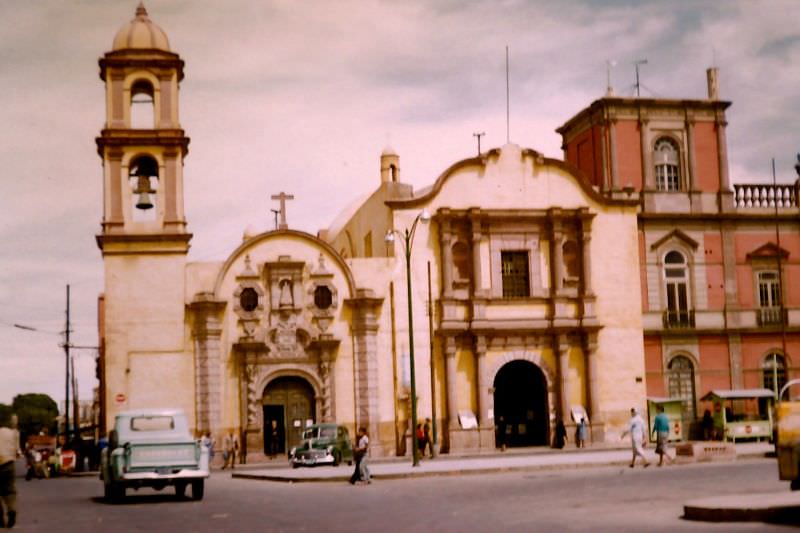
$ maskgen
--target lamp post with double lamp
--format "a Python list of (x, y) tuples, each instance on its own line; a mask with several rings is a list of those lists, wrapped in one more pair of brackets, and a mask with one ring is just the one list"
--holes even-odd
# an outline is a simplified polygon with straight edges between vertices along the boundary
[(412, 295), (411, 282), (411, 250), (416, 229), (419, 222), (427, 223), (430, 219), (429, 211), (423, 209), (415, 218), (410, 228), (406, 228), (403, 232), (391, 229), (387, 231), (385, 238), (386, 244), (394, 244), (396, 234), (404, 239), (405, 249), (407, 293), (409, 351), (410, 375), (411, 417), (411, 435), (413, 455), (412, 466), (419, 466), (419, 450), (415, 432), (417, 424), (417, 420), (414, 347), (413, 330)]

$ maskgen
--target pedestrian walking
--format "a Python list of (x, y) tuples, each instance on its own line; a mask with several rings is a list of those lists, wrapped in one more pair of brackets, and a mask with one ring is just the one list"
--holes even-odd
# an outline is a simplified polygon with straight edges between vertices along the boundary
[(354, 450), (355, 468), (349, 481), (352, 485), (360, 481), (368, 484), (371, 483), (369, 471), (366, 458), (369, 444), (369, 440), (366, 428), (360, 427), (357, 432), (356, 439), (356, 444)]
[(425, 442), (425, 436), (423, 428), (421, 423), (418, 423), (415, 431), (415, 435), (417, 442), (417, 450), (420, 456), (424, 456)]
[(214, 449), (215, 441), (211, 436), (211, 432), (206, 432), (201, 439), (201, 444), (207, 448), (209, 455), (209, 468), (210, 470), (214, 455)]
[(235, 468), (236, 455), (238, 451), (239, 445), (238, 437), (235, 436), (233, 432), (228, 432), (223, 439), (223, 455), (224, 463), (222, 469), (225, 469), (229, 464), (232, 469)]
[(423, 427), (423, 433), (424, 445), (421, 451), (421, 456), (424, 456), (426, 448), (429, 448), (429, 455), (432, 459), (434, 456), (433, 444), (431, 434), (431, 419), (426, 417)]
[(247, 438), (246, 431), (244, 428), (241, 430), (240, 447), (239, 455), (240, 459), (240, 464), (242, 465), (246, 464), (247, 448)]
[(644, 421), (636, 408), (631, 408), (631, 417), (628, 423), (628, 429), (622, 433), (621, 438), (630, 435), (632, 450), (632, 460), (629, 466), (634, 469), (637, 456), (642, 458), (645, 469), (650, 464), (644, 454), (643, 449), (647, 435)]
[(17, 415), (11, 415), (10, 419), (0, 421), (0, 458), (0, 528), (11, 528), (15, 525), (17, 515), (15, 477), (15, 461), (21, 454), (19, 447), (20, 437), (17, 428)]
[(668, 446), (669, 426), (669, 420), (662, 405), (657, 405), (657, 414), (654, 421), (653, 431), (656, 435), (656, 452), (660, 457), (658, 465), (659, 467), (663, 465), (664, 458), (666, 457), (671, 465), (674, 461), (667, 451)]
[(588, 435), (588, 430), (586, 422), (586, 416), (582, 416), (579, 421), (576, 427), (576, 448), (585, 448), (585, 443)]
[(558, 419), (556, 422), (555, 430), (555, 434), (553, 442), (553, 447), (557, 449), (563, 449), (567, 440), (567, 433), (566, 428), (562, 420)]

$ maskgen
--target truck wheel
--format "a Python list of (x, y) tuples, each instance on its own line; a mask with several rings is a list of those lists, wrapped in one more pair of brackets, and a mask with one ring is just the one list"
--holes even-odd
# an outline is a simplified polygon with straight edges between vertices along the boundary
[(204, 479), (196, 480), (191, 482), (192, 488), (192, 499), (196, 501), (202, 500), (204, 495)]
[(333, 466), (337, 467), (340, 465), (341, 461), (341, 454), (338, 450), (334, 450), (333, 457)]
[(183, 498), (185, 495), (187, 483), (179, 482), (175, 484), (175, 490), (176, 496), (179, 498)]
[(111, 503), (119, 503), (125, 496), (125, 487), (113, 483), (104, 484), (104, 495), (106, 500)]
[(790, 486), (790, 490), (795, 491), (800, 490), (800, 479), (795, 479), (791, 481)]

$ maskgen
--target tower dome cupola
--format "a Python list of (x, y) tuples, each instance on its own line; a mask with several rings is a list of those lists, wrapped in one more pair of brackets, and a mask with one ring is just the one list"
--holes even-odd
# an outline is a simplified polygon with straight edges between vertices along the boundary
[(113, 51), (129, 49), (146, 49), (150, 50), (155, 49), (170, 52), (169, 41), (165, 32), (157, 25), (151, 21), (143, 4), (141, 1), (136, 10), (136, 16), (119, 30), (114, 39), (112, 47)]

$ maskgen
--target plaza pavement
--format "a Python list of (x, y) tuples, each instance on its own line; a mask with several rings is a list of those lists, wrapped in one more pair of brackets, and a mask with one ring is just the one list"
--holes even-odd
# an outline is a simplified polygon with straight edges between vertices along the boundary
[[(537, 448), (510, 449), (504, 452), (495, 451), (471, 455), (453, 456), (448, 454), (438, 455), (435, 459), (423, 458), (417, 467), (412, 466), (411, 456), (374, 459), (369, 460), (370, 473), (374, 479), (392, 479), (518, 471), (624, 465), (629, 464), (631, 459), (630, 447), (622, 445), (611, 447), (568, 448), (557, 450), (543, 447)], [(270, 462), (256, 465), (240, 465), (231, 475), (236, 478), (286, 482), (339, 482), (347, 480), (353, 470), (344, 463), (338, 467), (326, 466), (291, 468), (284, 457)], [(762, 457), (773, 450), (773, 446), (766, 442), (736, 443), (737, 457)], [(656, 468), (657, 457), (651, 446), (644, 451), (651, 463)], [(637, 468), (641, 468), (641, 463), (637, 463)]]

